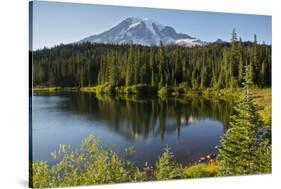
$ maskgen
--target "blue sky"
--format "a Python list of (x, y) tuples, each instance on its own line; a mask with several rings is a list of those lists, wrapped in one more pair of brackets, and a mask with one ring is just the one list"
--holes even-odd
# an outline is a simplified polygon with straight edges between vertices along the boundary
[(231, 37), (232, 28), (235, 28), (238, 35), (243, 41), (248, 40), (252, 40), (255, 33), (259, 42), (272, 43), (271, 35), (272, 31), (272, 25), (271, 16), (267, 16), (243, 14), (236, 14), (192, 11), (182, 10), (159, 9), (149, 8), (138, 8), (115, 6), (108, 6), (88, 4), (66, 3), (35, 1), (33, 5), (33, 49), (37, 49), (45, 47), (51, 47), (58, 44), (65, 43), (70, 43), (92, 35), (97, 34), (109, 29), (128, 17), (136, 17), (152, 19), (164, 25), (172, 26), (178, 32), (187, 34), (205, 41), (214, 41), (219, 38), (228, 41)]

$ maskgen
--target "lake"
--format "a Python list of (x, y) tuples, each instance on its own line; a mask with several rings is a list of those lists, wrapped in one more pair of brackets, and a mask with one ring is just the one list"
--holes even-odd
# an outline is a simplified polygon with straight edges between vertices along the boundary
[(176, 161), (185, 165), (195, 162), (201, 157), (213, 153), (217, 152), (215, 148), (228, 126), (229, 117), (232, 112), (233, 105), (231, 101), (227, 101), (215, 99), (209, 99), (201, 97), (183, 97), (179, 98), (173, 97), (141, 96), (143, 97), (123, 95), (112, 96), (89, 93), (82, 93), (75, 92), (71, 93), (34, 93), (31, 98), (32, 108), (32, 124), (31, 128), (32, 150), (30, 153), (30, 160), (46, 160), (50, 166), (56, 162), (51, 158), (50, 153), (57, 149), (60, 144), (70, 144), (72, 148), (77, 148), (84, 139), (91, 135), (98, 137), (102, 143), (111, 147), (118, 153), (123, 152), (125, 148), (133, 145), (135, 152), (130, 158), (136, 165), (141, 166), (147, 161), (152, 164), (157, 160), (159, 155), (163, 152), (163, 148), (168, 145), (175, 156)]

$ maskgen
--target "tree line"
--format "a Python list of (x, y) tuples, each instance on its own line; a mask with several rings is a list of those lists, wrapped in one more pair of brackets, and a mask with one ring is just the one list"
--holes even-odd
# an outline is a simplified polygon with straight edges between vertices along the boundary
[(164, 86), (176, 86), (183, 84), (193, 89), (217, 88), (216, 89), (241, 87), (245, 70), (245, 65), (250, 65), (250, 71), (254, 85), (261, 87), (271, 87), (271, 45), (257, 44), (256, 34), (253, 41), (242, 42), (242, 39), (237, 37), (237, 33), (233, 30), (230, 43), (213, 43), (203, 46), (186, 47), (175, 45), (164, 46), (161, 42), (160, 46), (147, 46), (123, 44), (124, 45), (82, 43), (78, 44), (59, 45), (49, 49), (45, 48), (32, 53), (33, 61), (32, 67), (33, 81), (33, 86), (83, 87), (107, 84), (114, 86), (129, 86), (137, 84), (143, 84), (160, 88)]

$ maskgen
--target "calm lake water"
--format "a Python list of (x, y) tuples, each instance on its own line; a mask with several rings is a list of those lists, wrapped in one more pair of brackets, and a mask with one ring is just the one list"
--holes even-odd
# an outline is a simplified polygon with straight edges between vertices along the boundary
[(50, 153), (59, 148), (59, 144), (70, 144), (73, 148), (77, 148), (84, 139), (91, 135), (97, 136), (103, 144), (113, 147), (117, 153), (123, 152), (126, 147), (133, 146), (136, 152), (130, 159), (141, 167), (145, 162), (154, 163), (162, 152), (164, 147), (168, 144), (175, 156), (175, 158), (178, 162), (186, 165), (195, 161), (201, 157), (212, 153), (216, 153), (216, 146), (227, 128), (227, 123), (232, 110), (232, 103), (228, 101), (209, 99), (198, 97), (172, 98), (124, 96), (119, 96), (113, 97), (106, 95), (97, 95), (89, 93), (61, 93), (57, 94), (35, 93), (32, 97), (32, 137), (32, 143), (31, 160), (47, 160), (50, 166), (56, 162), (51, 158)]

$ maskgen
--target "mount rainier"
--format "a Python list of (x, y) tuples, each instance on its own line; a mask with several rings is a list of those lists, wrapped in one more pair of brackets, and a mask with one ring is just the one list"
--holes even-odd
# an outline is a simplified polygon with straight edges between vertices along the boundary
[(178, 33), (175, 30), (175, 29), (169, 26), (164, 26), (155, 21), (146, 18), (144, 19), (132, 17), (124, 20), (120, 23), (112, 28), (100, 34), (90, 36), (83, 39), (78, 42), (104, 43), (105, 44), (138, 44), (148, 46), (155, 45), (159, 45), (161, 41), (165, 45), (174, 44), (178, 44), (183, 46), (187, 46), (189, 47), (197, 45), (204, 45), (208, 43), (195, 38), (190, 36), (186, 34)]

